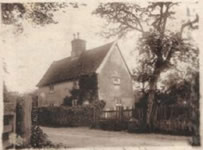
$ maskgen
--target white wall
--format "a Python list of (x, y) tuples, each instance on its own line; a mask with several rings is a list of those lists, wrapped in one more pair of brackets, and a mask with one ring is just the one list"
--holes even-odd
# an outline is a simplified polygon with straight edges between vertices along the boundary
[(72, 90), (74, 83), (74, 81), (69, 81), (65, 82), (57, 84), (54, 85), (54, 90), (52, 91), (50, 91), (49, 86), (39, 88), (38, 94), (39, 96), (39, 100), (38, 105), (40, 106), (44, 106), (53, 105), (58, 106), (62, 104), (64, 99), (66, 96), (70, 96), (71, 95), (70, 92)]

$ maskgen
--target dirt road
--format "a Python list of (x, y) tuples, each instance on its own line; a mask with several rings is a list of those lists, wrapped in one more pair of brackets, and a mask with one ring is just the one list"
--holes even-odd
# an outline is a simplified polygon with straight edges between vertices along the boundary
[(49, 139), (54, 143), (58, 144), (61, 143), (66, 146), (69, 147), (110, 147), (117, 146), (115, 147), (124, 146), (185, 146), (189, 145), (187, 141), (191, 138), (190, 137), (178, 136), (162, 135), (158, 134), (139, 134), (123, 132), (106, 131), (93, 129), (85, 128), (54, 128), (42, 127), (43, 131), (47, 134)]

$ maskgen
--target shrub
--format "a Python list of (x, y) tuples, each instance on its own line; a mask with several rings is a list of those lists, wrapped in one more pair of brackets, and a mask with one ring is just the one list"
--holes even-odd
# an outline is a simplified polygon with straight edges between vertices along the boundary
[(108, 119), (106, 120), (100, 120), (98, 123), (99, 128), (105, 130), (116, 131), (127, 130), (128, 128), (128, 121), (120, 121), (116, 119)]
[(140, 121), (134, 118), (131, 118), (128, 122), (128, 132), (133, 132), (131, 133), (138, 132), (142, 132), (144, 128), (145, 127), (142, 128)]
[(31, 141), (31, 146), (35, 148), (41, 148), (47, 146), (49, 144), (50, 144), (48, 140), (47, 139), (47, 135), (44, 133), (43, 133), (42, 129), (38, 126), (32, 126), (32, 130)]
[(70, 106), (71, 108), (72, 104), (72, 98), (68, 96), (66, 96), (63, 101), (63, 104), (62, 105), (66, 106)]
[(63, 145), (59, 144), (53, 144), (49, 139), (48, 141), (48, 137), (38, 125), (38, 123), (39, 113), (37, 108), (33, 108), (32, 111), (32, 128), (31, 132), (30, 147), (35, 148), (57, 148), (64, 147)]
[(92, 124), (94, 117), (95, 117), (99, 116), (101, 111), (104, 107), (105, 106), (105, 102), (103, 101), (96, 101), (91, 104), (82, 106), (69, 107), (65, 106), (47, 107), (43, 107), (39, 108), (39, 124), (47, 126), (67, 126), (71, 127), (76, 126), (89, 126)]
[(64, 147), (65, 149), (65, 146), (61, 144), (54, 144), (49, 140), (48, 139), (47, 135), (45, 134), (39, 126), (34, 125), (33, 127), (32, 125), (32, 132), (30, 146), (33, 148), (62, 148)]

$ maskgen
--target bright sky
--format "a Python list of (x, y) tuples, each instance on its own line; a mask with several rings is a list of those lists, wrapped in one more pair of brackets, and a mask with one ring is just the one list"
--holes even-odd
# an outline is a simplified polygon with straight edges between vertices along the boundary
[[(69, 7), (66, 9), (66, 13), (60, 12), (55, 13), (55, 17), (59, 24), (53, 24), (42, 27), (33, 28), (33, 26), (23, 20), (24, 28), (24, 33), (17, 36), (12, 33), (14, 29), (12, 26), (4, 26), (2, 34), (3, 40), (2, 48), (3, 52), (3, 56), (7, 65), (7, 69), (9, 73), (5, 75), (6, 84), (10, 90), (14, 91), (23, 92), (27, 92), (31, 90), (36, 89), (36, 85), (46, 71), (49, 66), (54, 60), (58, 60), (70, 56), (71, 46), (70, 42), (73, 38), (73, 33), (79, 32), (81, 38), (87, 40), (87, 48), (93, 48), (112, 41), (100, 37), (98, 33), (102, 30), (103, 20), (95, 16), (92, 16), (91, 13), (96, 7), (98, 3), (92, 4), (86, 7), (82, 7), (79, 9), (74, 9)], [(135, 45), (135, 35), (119, 42), (119, 45), (126, 59), (131, 68), (134, 64), (136, 58), (132, 56), (130, 52), (132, 51)], [(182, 7), (182, 11), (186, 12), (186, 7)]]

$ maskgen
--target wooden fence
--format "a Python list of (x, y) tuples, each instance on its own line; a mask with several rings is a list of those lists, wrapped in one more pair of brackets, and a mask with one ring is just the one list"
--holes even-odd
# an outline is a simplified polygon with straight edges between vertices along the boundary
[[(175, 134), (191, 135), (193, 131), (192, 126), (191, 117), (191, 109), (189, 106), (185, 106), (173, 105), (169, 106), (161, 105), (162, 106), (158, 106), (155, 115), (156, 115), (156, 119), (154, 122), (154, 131), (170, 133)], [(116, 123), (128, 122), (131, 118), (135, 118), (137, 120), (141, 123), (143, 122), (146, 115), (144, 108), (126, 109), (124, 109), (121, 107), (114, 110), (103, 110), (99, 119), (100, 121), (115, 120), (119, 121)]]
[(14, 149), (14, 144), (9, 140), (10, 136), (16, 132), (16, 112), (15, 114), (16, 108), (15, 110), (16, 106), (16, 103), (10, 103), (6, 102), (5, 104), (4, 102), (4, 121), (3, 132), (2, 136), (3, 146), (4, 149), (11, 148), (13, 147)]
[(130, 119), (131, 118), (133, 113), (133, 109), (123, 109), (123, 107), (120, 107), (115, 110), (103, 110), (101, 114), (100, 119), (104, 120), (107, 119), (107, 120), (110, 119), (122, 120), (126, 120), (126, 121)]
[[(3, 145), (3, 149), (14, 148), (17, 146), (18, 146), (19, 140), (18, 142), (18, 137), (20, 137), (24, 140), (23, 141), (22, 145), (29, 145), (30, 141), (31, 131), (31, 125), (32, 127), (31, 120), (31, 114), (32, 104), (32, 100), (30, 96), (27, 96), (19, 102), (13, 99), (13, 101), (5, 102), (4, 100), (4, 114), (3, 123), (4, 121), (2, 137)], [(16, 107), (19, 106), (21, 107)]]
[(176, 119), (178, 118), (184, 120), (189, 120), (191, 111), (190, 112), (191, 108), (188, 106), (183, 106), (175, 105), (167, 106), (161, 105), (163, 106), (159, 106), (157, 110), (157, 120), (167, 120)]

